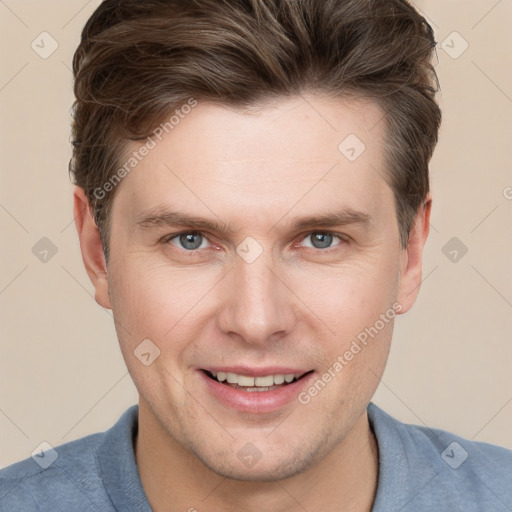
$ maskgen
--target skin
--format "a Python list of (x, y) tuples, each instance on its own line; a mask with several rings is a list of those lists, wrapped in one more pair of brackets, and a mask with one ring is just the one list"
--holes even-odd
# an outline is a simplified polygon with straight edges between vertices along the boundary
[[(350, 347), (352, 340), (398, 302), (404, 314), (414, 303), (421, 281), (422, 252), (427, 237), (431, 202), (429, 196), (417, 213), (406, 249), (400, 243), (393, 193), (385, 179), (385, 135), (381, 109), (372, 101), (332, 99), (309, 93), (306, 101), (300, 97), (283, 98), (250, 113), (202, 102), (118, 185), (112, 209), (111, 256), (107, 267), (98, 232), (82, 189), (75, 188), (75, 216), (84, 263), (95, 289), (97, 303), (112, 310), (123, 355), (139, 393), (139, 433), (136, 443), (136, 458), (143, 486), (154, 511), (272, 511), (333, 510), (371, 511), (378, 480), (378, 448), (365, 411), (384, 371), (392, 335), (392, 320), (306, 405), (295, 400), (270, 413), (245, 413), (226, 406), (207, 391), (199, 372), (202, 367), (242, 364), (254, 368), (283, 365), (315, 371), (317, 379)], [(218, 230), (203, 231), (200, 248), (189, 252), (173, 235), (197, 230), (182, 226), (138, 224), (145, 214), (163, 207), (222, 224)], [(365, 215), (368, 220), (326, 228), (317, 224), (298, 231), (291, 228), (294, 220), (348, 209)], [(337, 148), (349, 134), (356, 134), (367, 146), (362, 155), (351, 163)], [(133, 353), (143, 339), (150, 339), (160, 349), (160, 356), (146, 367)], [(249, 236), (259, 243), (263, 254), (249, 264), (235, 250)], [(236, 453), (249, 442), (261, 452), (261, 458), (252, 468), (242, 464)], [(314, 233), (334, 233), (330, 247), (318, 248)], [(140, 143), (130, 142), (127, 153), (138, 150)]]

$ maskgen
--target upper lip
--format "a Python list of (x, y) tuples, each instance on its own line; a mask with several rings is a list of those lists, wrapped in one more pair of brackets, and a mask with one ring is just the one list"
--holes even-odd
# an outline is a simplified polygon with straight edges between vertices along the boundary
[(256, 377), (274, 375), (298, 374), (302, 375), (312, 370), (310, 369), (306, 369), (290, 367), (277, 366), (258, 368), (243, 366), (211, 366), (202, 368), (202, 369), (212, 373), (224, 372), (225, 373), (232, 373), (252, 377)]

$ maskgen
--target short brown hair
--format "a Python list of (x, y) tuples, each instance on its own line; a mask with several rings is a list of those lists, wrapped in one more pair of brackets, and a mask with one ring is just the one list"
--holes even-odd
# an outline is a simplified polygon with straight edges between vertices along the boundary
[(266, 99), (299, 94), (309, 91), (340, 97), (355, 96), (375, 100), (384, 111), (387, 137), (388, 180), (394, 192), (402, 245), (406, 247), (413, 218), (429, 192), (428, 165), (437, 141), (442, 114), (434, 98), (439, 85), (431, 60), (435, 45), (432, 29), (425, 19), (405, 0), (104, 0), (85, 25), (73, 62), (75, 97), (72, 132), (74, 149), (70, 170), (75, 184), (83, 188), (92, 206), (108, 262), (109, 212), (115, 192), (99, 196), (93, 192), (110, 180), (119, 166), (128, 140), (144, 140), (169, 113), (195, 98), (241, 108), (253, 106)]

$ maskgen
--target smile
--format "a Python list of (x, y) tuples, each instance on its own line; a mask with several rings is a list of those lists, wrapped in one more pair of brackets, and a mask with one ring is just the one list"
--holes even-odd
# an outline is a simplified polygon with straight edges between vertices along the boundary
[(221, 404), (225, 407), (247, 413), (262, 414), (274, 412), (297, 403), (297, 397), (306, 387), (315, 374), (314, 370), (305, 371), (295, 368), (271, 368), (256, 370), (238, 367), (239, 368), (229, 368), (202, 369), (198, 372), (205, 390), (216, 402)]
[(298, 380), (305, 375), (305, 373), (287, 374), (278, 374), (255, 377), (228, 372), (212, 372), (205, 370), (205, 372), (209, 377), (233, 388), (243, 390), (249, 392), (259, 392), (270, 391), (286, 385)]

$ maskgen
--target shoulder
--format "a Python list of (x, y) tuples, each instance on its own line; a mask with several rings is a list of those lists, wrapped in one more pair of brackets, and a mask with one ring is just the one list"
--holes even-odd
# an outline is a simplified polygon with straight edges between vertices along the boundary
[[(442, 507), (451, 506), (451, 510), (478, 511), (482, 510), (507, 511), (512, 509), (512, 451), (492, 444), (472, 441), (443, 430), (415, 425), (405, 424), (393, 418), (373, 404), (369, 404), (368, 415), (376, 435), (381, 459), (379, 485), (381, 494), (388, 494), (394, 486), (410, 489), (402, 494), (402, 502), (410, 504), (403, 510), (416, 510), (428, 507)], [(382, 500), (388, 502), (388, 497), (383, 495)]]
[(108, 431), (91, 435), (56, 447), (42, 450), (31, 457), (0, 470), (0, 512), (17, 510), (30, 511), (51, 510), (55, 512), (74, 510), (92, 511), (111, 510), (109, 497), (104, 485), (102, 472), (99, 462), (98, 456), (113, 433), (120, 433), (121, 429), (134, 414), (132, 407), (123, 416), (119, 422)]
[[(36, 454), (32, 457), (12, 465), (0, 471), (0, 511), (15, 510), (49, 510), (58, 496), (59, 502), (68, 504), (83, 503), (84, 496), (97, 496), (101, 483), (98, 470), (96, 456), (99, 447), (104, 440), (105, 434), (95, 434)], [(89, 510), (96, 510), (94, 503)]]

